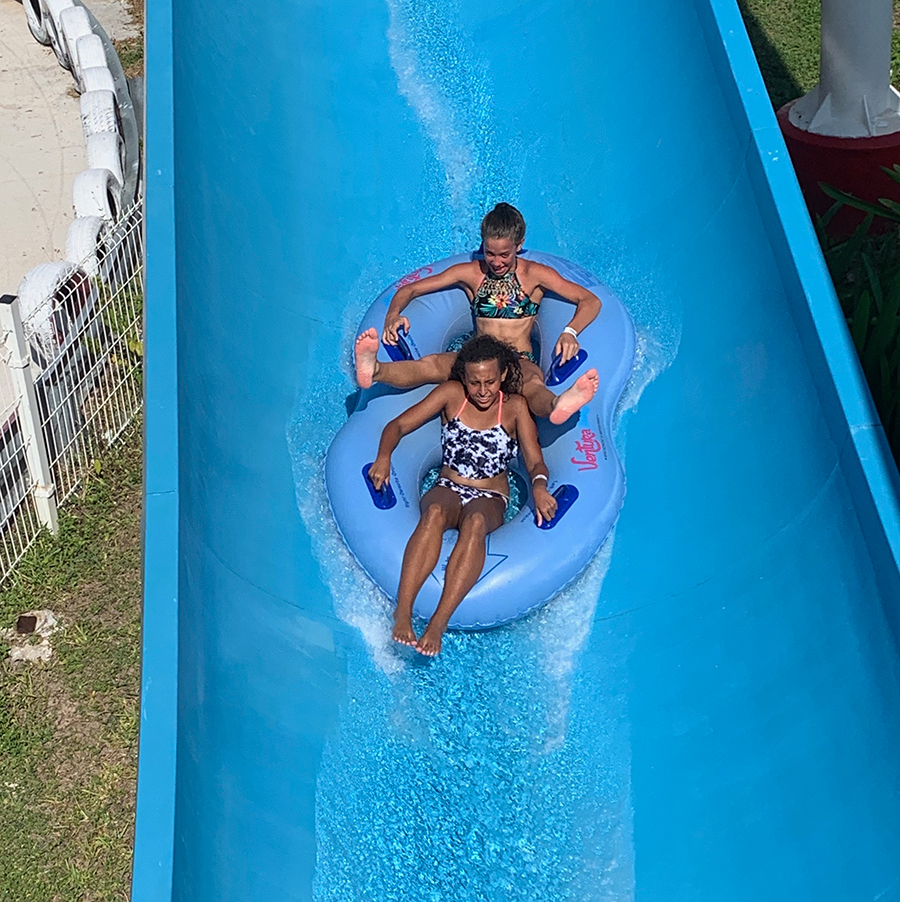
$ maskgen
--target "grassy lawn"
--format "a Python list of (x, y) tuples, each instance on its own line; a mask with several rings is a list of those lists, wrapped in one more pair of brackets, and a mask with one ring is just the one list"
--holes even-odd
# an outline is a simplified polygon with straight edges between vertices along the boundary
[[(773, 105), (777, 108), (809, 91), (818, 81), (820, 42), (819, 26), (821, 1), (817, 0), (737, 0)], [(892, 69), (895, 85), (899, 84), (900, 70), (900, 15), (895, 11), (892, 39)]]
[(771, 99), (776, 108), (804, 94), (814, 86), (818, 79), (820, 41), (819, 26), (820, 0), (739, 0), (739, 5)]
[(126, 5), (133, 24), (138, 27), (141, 33), (138, 37), (114, 40), (113, 43), (127, 78), (133, 78), (144, 75), (144, 4), (138, 0), (126, 0)]
[(0, 626), (13, 626), (20, 612), (50, 608), (63, 627), (51, 639), (55, 654), (48, 664), (11, 665), (0, 640), (0, 848), (3, 852), (0, 883), (1, 902), (109, 902), (128, 899), (134, 810), (139, 680), (141, 443), (137, 429), (108, 458), (61, 513), (59, 537), (43, 536), (25, 558), (13, 581), (0, 596)]

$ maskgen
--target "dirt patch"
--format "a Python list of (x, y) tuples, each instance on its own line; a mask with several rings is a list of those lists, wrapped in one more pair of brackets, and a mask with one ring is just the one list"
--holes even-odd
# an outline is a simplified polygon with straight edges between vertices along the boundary
[(140, 36), (113, 41), (115, 48), (127, 77), (132, 78), (143, 76), (144, 72), (144, 4), (135, 0), (126, 0), (125, 6), (130, 16), (132, 24), (139, 30)]
[(129, 39), (114, 40), (113, 43), (127, 78), (141, 77), (144, 73), (144, 51), (143, 38), (127, 38)]

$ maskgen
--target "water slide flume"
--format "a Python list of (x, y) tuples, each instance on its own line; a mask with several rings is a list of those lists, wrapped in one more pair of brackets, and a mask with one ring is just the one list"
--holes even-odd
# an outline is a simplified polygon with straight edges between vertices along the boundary
[[(624, 471), (613, 440), (614, 409), (632, 369), (635, 343), (632, 321), (618, 298), (586, 270), (558, 257), (526, 250), (524, 256), (552, 266), (566, 278), (592, 289), (604, 302), (599, 318), (579, 336), (583, 351), (574, 367), (556, 368), (553, 358), (553, 340), (571, 318), (572, 305), (552, 295), (545, 296), (537, 317), (535, 338), (541, 366), (553, 384), (566, 389), (588, 365), (598, 368), (601, 386), (592, 400), (560, 427), (539, 421), (539, 435), (550, 474), (550, 488), (561, 506), (549, 529), (537, 529), (529, 495), (517, 513), (488, 538), (487, 557), (481, 577), (449, 621), (452, 629), (484, 629), (515, 620), (550, 600), (583, 570), (611, 530), (621, 509), (625, 488)], [(435, 420), (405, 438), (394, 453), (390, 488), (378, 493), (365, 476), (385, 424), (428, 393), (429, 387), (403, 392), (377, 385), (359, 392), (355, 410), (334, 439), (326, 458), (326, 486), (337, 525), (351, 552), (369, 576), (391, 598), (396, 596), (404, 548), (418, 521), (421, 486), (427, 474), (440, 463), (440, 424)], [(406, 308), (412, 327), (402, 343), (403, 355), (414, 358), (446, 350), (450, 342), (474, 328), (466, 294), (456, 288), (419, 297)], [(426, 620), (434, 613), (443, 585), (443, 573), (456, 536), (448, 533), (437, 566), (419, 594), (414, 613)], [(364, 316), (360, 329), (380, 329), (396, 283), (380, 294)], [(411, 277), (438, 272), (472, 257), (467, 254), (442, 260), (414, 273)], [(520, 463), (513, 463), (513, 478), (527, 491)], [(378, 354), (389, 360), (389, 351), (383, 347)]]
[[(145, 600), (133, 902), (343, 902), (366, 899), (639, 899), (643, 902), (840, 902), (896, 898), (900, 880), (898, 655), (900, 628), (900, 490), (735, 0), (642, 0), (638, 3), (522, 0), (506, 4), (282, 3), (211, 21), (199, 0), (147, 6), (147, 183)], [(628, 498), (616, 527), (614, 552), (534, 616), (503, 630), (448, 636), (455, 649), (427, 668), (399, 661), (390, 644), (389, 617), (334, 530), (321, 477), (326, 447), (345, 421), (340, 400), (350, 388), (334, 357), (349, 348), (368, 301), (398, 273), (473, 240), (488, 198), (514, 197), (529, 219), (529, 242), (586, 264), (620, 294), (639, 329), (638, 357), (648, 386), (627, 428)], [(372, 507), (361, 477), (367, 458), (345, 474)]]

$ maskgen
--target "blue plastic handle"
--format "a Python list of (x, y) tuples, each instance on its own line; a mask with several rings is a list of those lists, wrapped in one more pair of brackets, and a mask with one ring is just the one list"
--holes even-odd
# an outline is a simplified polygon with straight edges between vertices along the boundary
[(552, 386), (559, 385), (571, 376), (586, 360), (588, 356), (587, 352), (582, 348), (568, 361), (564, 364), (560, 364), (561, 356), (560, 354), (555, 355), (552, 362), (545, 381), (545, 385)]
[[(572, 506), (579, 496), (579, 492), (575, 486), (570, 484), (564, 484), (557, 487), (552, 494), (557, 501), (557, 511), (552, 519), (539, 525), (539, 529), (548, 530), (554, 528), (565, 514)], [(537, 526), (537, 515), (535, 514), (534, 521)]]
[(385, 342), (382, 343), (391, 360), (396, 362), (416, 359), (414, 353), (409, 343), (406, 339), (407, 331), (402, 327), (398, 332), (398, 345), (391, 345)]
[(362, 469), (362, 473), (364, 480), (372, 498), (373, 503), (378, 509), (385, 510), (389, 509), (396, 505), (397, 501), (395, 493), (389, 483), (384, 483), (380, 490), (376, 489), (369, 476), (369, 469), (373, 465), (374, 461), (365, 465)]

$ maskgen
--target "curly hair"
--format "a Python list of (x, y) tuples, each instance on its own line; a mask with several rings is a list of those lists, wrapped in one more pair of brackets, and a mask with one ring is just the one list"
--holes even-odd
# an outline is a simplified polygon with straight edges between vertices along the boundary
[(525, 236), (526, 226), (524, 218), (520, 211), (508, 203), (500, 202), (483, 219), (481, 225), (482, 240), (508, 238), (516, 245), (522, 244)]
[(512, 346), (489, 335), (478, 335), (465, 342), (459, 350), (457, 357), (451, 368), (450, 378), (459, 382), (465, 386), (465, 368), (466, 364), (497, 360), (501, 374), (505, 371), (506, 375), (501, 385), (501, 389), (505, 394), (520, 393), (522, 385), (522, 375), (519, 354)]

